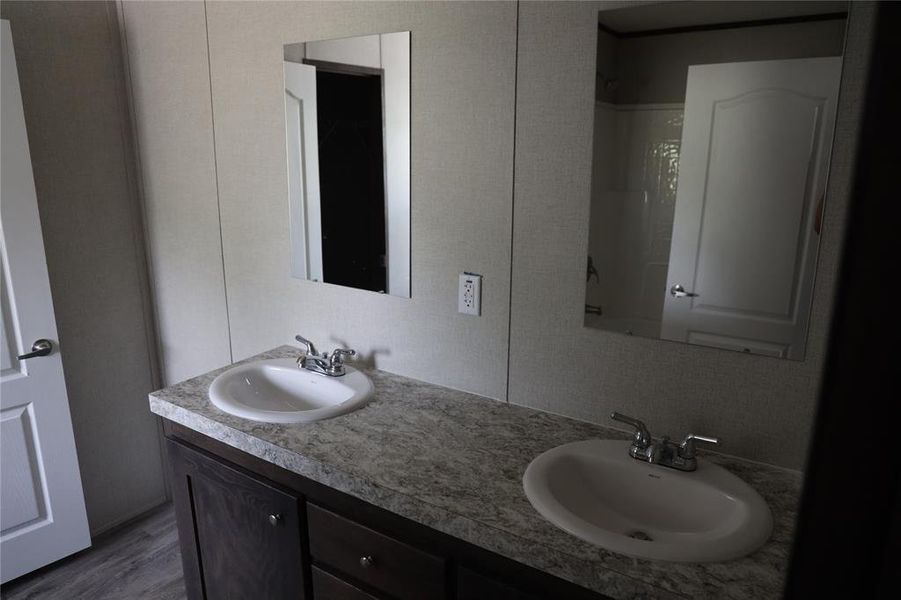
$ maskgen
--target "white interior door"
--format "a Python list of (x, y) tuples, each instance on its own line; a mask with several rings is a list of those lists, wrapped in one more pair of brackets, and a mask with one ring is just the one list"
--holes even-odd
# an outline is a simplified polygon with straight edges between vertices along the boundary
[(817, 216), (824, 193), (841, 68), (839, 57), (690, 66), (688, 76), (676, 206), (661, 336), (668, 339), (790, 358), (803, 358), (818, 243)]
[[(5, 582), (91, 545), (61, 359), (56, 346), (56, 329), (16, 67), (9, 24), (4, 19), (2, 26), (2, 110), (0, 167), (0, 297), (3, 312), (0, 321), (0, 478), (0, 581)], [(42, 339), (53, 343), (51, 354), (26, 359), (18, 357), (31, 351), (34, 341)]]
[(315, 66), (285, 61), (284, 65), (289, 196), (291, 227), (292, 277), (317, 281), (323, 281), (321, 210), (320, 201), (316, 73)]

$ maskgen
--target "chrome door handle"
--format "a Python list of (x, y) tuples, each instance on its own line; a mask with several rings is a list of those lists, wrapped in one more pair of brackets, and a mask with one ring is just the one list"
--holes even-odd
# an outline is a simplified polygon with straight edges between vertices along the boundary
[(35, 341), (31, 349), (31, 352), (20, 355), (16, 358), (20, 361), (37, 357), (41, 357), (49, 355), (52, 352), (53, 346), (52, 342), (46, 339), (40, 339)]
[(669, 290), (671, 295), (677, 298), (688, 297), (697, 297), (699, 294), (691, 292), (687, 292), (681, 284), (675, 284)]

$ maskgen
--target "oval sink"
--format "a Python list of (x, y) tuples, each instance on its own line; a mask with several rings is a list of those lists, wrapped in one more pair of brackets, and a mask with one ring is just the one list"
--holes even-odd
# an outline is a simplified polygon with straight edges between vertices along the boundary
[(766, 503), (756, 491), (730, 472), (701, 458), (696, 471), (684, 472), (635, 460), (629, 456), (629, 442), (613, 440), (588, 440), (556, 447), (535, 458), (527, 468), (523, 480), (525, 493), (536, 510), (552, 523), (579, 538), (612, 551), (639, 558), (684, 562), (709, 562), (735, 559), (754, 551), (766, 542), (772, 532), (772, 516)]
[(371, 397), (373, 390), (372, 383), (366, 375), (350, 367), (346, 367), (346, 374), (339, 377), (329, 377), (298, 368), (294, 358), (265, 360), (240, 365), (221, 374), (213, 380), (209, 392), (210, 399), (215, 406), (228, 413), (251, 420), (274, 423), (295, 423), (317, 421), (349, 412), (363, 406)]

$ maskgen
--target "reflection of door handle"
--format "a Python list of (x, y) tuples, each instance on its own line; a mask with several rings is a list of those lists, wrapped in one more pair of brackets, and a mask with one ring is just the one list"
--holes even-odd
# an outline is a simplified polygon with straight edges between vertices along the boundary
[(676, 298), (689, 297), (696, 297), (700, 294), (685, 291), (682, 285), (678, 284), (674, 284), (670, 289), (670, 294)]
[(51, 351), (52, 353), (53, 343), (46, 339), (40, 339), (35, 341), (30, 352), (17, 357), (18, 360), (23, 360), (50, 355)]

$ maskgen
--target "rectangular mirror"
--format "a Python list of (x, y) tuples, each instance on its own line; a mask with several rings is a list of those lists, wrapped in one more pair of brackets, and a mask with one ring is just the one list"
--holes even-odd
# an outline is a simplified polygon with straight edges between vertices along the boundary
[(798, 360), (804, 359), (841, 71), (847, 6), (843, 1), (735, 2), (658, 3), (599, 12), (590, 234), (586, 273), (585, 326), (604, 330)]
[(410, 298), (410, 32), (397, 32), (284, 45), (285, 121), (288, 164), (291, 268), (293, 277)]

